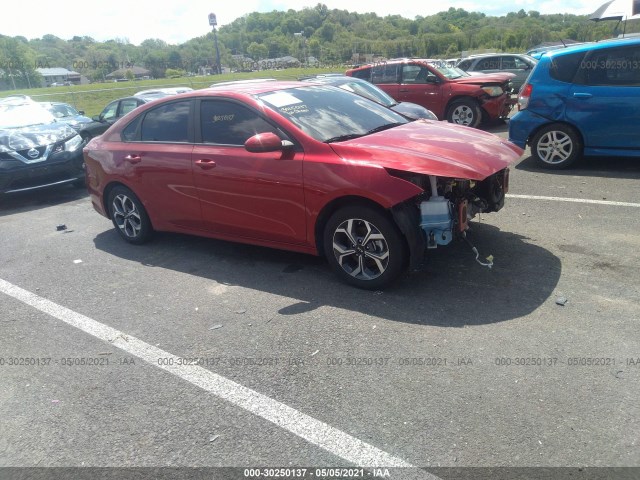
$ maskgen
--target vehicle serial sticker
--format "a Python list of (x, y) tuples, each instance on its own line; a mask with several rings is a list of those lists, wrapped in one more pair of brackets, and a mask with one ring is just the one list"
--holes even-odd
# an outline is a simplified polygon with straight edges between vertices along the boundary
[(281, 108), (287, 106), (299, 103), (303, 101), (286, 92), (277, 92), (263, 97), (262, 96), (262, 100), (267, 102), (277, 108)]

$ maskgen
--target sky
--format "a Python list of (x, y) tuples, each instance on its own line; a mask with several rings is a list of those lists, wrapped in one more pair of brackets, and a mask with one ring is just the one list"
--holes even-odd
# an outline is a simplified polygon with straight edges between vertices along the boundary
[[(178, 44), (211, 31), (207, 16), (211, 11), (217, 15), (218, 27), (225, 25), (244, 15), (254, 12), (285, 11), (289, 9), (299, 10), (322, 3), (330, 9), (336, 8), (361, 13), (374, 12), (380, 16), (397, 15), (412, 19), (419, 15), (426, 16), (447, 10), (451, 7), (484, 13), (490, 16), (501, 16), (511, 11), (536, 10), (543, 14), (562, 13), (585, 15), (593, 13), (606, 0), (566, 0), (562, 2), (555, 0), (505, 0), (496, 2), (484, 0), (440, 0), (436, 3), (417, 0), (327, 0), (248, 0), (217, 2), (199, 0), (164, 2), (153, 0), (112, 0), (91, 2), (89, 9), (76, 0), (55, 0), (44, 10), (42, 0), (19, 0), (8, 3), (5, 7), (4, 21), (0, 23), (0, 34), (10, 36), (23, 36), (29, 39), (41, 37), (48, 33), (67, 40), (75, 36), (89, 36), (100, 42), (115, 38), (125, 38), (136, 45), (149, 38), (158, 38), (170, 44)], [(20, 19), (19, 21), (7, 21), (11, 18)]]

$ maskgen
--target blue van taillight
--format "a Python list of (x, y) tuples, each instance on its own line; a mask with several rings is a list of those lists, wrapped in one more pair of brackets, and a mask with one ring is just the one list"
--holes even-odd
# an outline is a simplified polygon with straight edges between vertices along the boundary
[(518, 96), (518, 110), (521, 111), (527, 108), (529, 103), (530, 98), (533, 90), (532, 84), (525, 84), (521, 90)]

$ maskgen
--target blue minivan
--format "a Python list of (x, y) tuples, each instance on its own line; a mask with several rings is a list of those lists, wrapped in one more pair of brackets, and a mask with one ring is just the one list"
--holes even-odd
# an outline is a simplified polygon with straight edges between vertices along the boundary
[(566, 168), (583, 156), (640, 156), (640, 38), (608, 40), (549, 52), (543, 55), (520, 91), (518, 98), (518, 112), (509, 122), (509, 140), (522, 148), (530, 145), (533, 158), (542, 166), (555, 169)]

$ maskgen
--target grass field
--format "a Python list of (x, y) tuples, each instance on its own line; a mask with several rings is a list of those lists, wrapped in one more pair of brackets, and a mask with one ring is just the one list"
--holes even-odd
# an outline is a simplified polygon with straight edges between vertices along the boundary
[(335, 69), (296, 68), (281, 70), (268, 70), (217, 75), (122, 82), (98, 83), (74, 86), (15, 90), (0, 92), (0, 99), (9, 95), (20, 94), (28, 95), (36, 101), (53, 101), (67, 103), (84, 112), (89, 117), (99, 114), (110, 101), (132, 95), (139, 91), (152, 88), (186, 86), (196, 89), (206, 88), (215, 83), (227, 81), (257, 78), (275, 78), (281, 80), (294, 80), (302, 76), (340, 71)]

